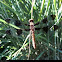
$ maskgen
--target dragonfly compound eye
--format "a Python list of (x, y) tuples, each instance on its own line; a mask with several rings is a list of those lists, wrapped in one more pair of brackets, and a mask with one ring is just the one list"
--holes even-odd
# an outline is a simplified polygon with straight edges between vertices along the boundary
[(33, 19), (29, 19), (29, 22), (33, 22)]

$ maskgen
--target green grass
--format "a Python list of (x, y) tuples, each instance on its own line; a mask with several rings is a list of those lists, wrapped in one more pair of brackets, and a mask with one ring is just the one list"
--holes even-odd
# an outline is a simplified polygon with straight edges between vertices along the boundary
[[(31, 42), (30, 47), (30, 51), (31, 49), (30, 54), (29, 59), (28, 59), (29, 51), (29, 31), (24, 31), (25, 27), (26, 29), (28, 28), (30, 28), (24, 25), (25, 24), (29, 24), (28, 21), (31, 17), (31, 13), (32, 1), (30, 0), (14, 0), (16, 1), (12, 0), (0, 0), (0, 60), (57, 60), (62, 60), (62, 0), (36, 0), (33, 8), (33, 15), (34, 23), (40, 22), (41, 23), (37, 26), (35, 27), (40, 27), (42, 28), (48, 26), (49, 26), (50, 29), (49, 29), (47, 33), (42, 30), (44, 29), (42, 29), (38, 31), (35, 30), (36, 49), (35, 50), (32, 46), (32, 39), (30, 42)], [(16, 20), (21, 22), (21, 25), (20, 26), (16, 26), (15, 24)], [(22, 34), (18, 35), (17, 34), (17, 30), (15, 29), (20, 29), (22, 30)], [(43, 23), (42, 20), (47, 17), (48, 22), (47, 23)], [(51, 15), (54, 14), (56, 16), (54, 20), (52, 19), (50, 15)], [(10, 21), (10, 23), (6, 22), (5, 19), (9, 19), (8, 18), (12, 19)], [(58, 29), (54, 31), (54, 25), (57, 25), (58, 27)], [(10, 30), (10, 32), (11, 34), (6, 33), (6, 30)]]

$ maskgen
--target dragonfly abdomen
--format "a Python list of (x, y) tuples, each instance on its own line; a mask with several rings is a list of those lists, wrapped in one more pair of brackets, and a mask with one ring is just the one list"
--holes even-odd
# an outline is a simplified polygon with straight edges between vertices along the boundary
[(32, 40), (33, 48), (35, 49), (36, 48), (35, 39), (34, 31), (32, 31)]

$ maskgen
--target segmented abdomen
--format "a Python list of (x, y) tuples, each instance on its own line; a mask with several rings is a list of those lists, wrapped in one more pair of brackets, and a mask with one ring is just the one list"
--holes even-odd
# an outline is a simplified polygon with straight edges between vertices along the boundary
[(32, 30), (32, 40), (33, 48), (35, 49), (36, 48), (35, 39), (34, 30)]

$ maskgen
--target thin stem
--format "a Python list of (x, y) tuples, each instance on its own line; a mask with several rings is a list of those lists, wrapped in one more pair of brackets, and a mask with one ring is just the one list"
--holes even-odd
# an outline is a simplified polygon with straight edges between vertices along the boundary
[(56, 30), (55, 32), (55, 61), (56, 59)]
[(29, 61), (30, 53), (30, 44), (31, 36), (31, 32), (30, 30), (29, 42), (29, 50), (28, 59)]
[(32, 4), (31, 11), (31, 19), (33, 19), (33, 9), (35, 2), (35, 0), (32, 0)]

